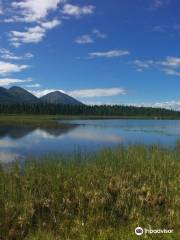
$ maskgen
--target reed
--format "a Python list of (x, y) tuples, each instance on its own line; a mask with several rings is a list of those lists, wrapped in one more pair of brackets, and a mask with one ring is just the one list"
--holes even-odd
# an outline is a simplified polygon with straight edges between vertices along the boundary
[(179, 147), (172, 149), (163, 149), (157, 146), (146, 147), (142, 146), (129, 146), (128, 148), (120, 147), (114, 150), (106, 149), (98, 153), (88, 154), (79, 152), (72, 155), (62, 156), (47, 156), (41, 159), (29, 159), (22, 167), (17, 163), (10, 167), (0, 167), (0, 239), (7, 240), (83, 240), (87, 239), (102, 240), (117, 240), (139, 239), (134, 233), (134, 229), (138, 226), (155, 229), (163, 228), (175, 230), (173, 234), (153, 235), (142, 236), (141, 239), (168, 239), (180, 239), (180, 188), (180, 151)]

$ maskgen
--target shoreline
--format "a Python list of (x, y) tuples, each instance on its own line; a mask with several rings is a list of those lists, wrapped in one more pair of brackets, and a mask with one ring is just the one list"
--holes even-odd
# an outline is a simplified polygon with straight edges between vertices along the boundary
[(143, 116), (95, 116), (91, 115), (87, 116), (83, 115), (19, 115), (15, 114), (9, 115), (10, 114), (4, 115), (5, 114), (1, 115), (0, 116), (0, 124), (24, 124), (40, 126), (46, 125), (58, 127), (56, 126), (60, 124), (56, 122), (62, 120), (180, 120), (179, 118), (175, 118), (167, 117), (162, 118)]

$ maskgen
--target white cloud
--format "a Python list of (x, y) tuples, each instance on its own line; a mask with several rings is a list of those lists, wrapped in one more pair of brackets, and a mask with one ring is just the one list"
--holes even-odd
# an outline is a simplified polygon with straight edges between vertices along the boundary
[(172, 0), (152, 0), (152, 3), (150, 8), (151, 10), (155, 10), (163, 7), (168, 5), (171, 1)]
[(97, 29), (95, 29), (91, 32), (98, 38), (102, 38), (103, 39), (107, 38), (107, 34), (101, 32)]
[(94, 39), (89, 35), (84, 35), (77, 37), (75, 41), (76, 43), (81, 44), (87, 44), (95, 42), (94, 41)]
[(2, 78), (4, 79), (0, 78), (0, 86), (8, 86), (14, 84), (18, 84), (23, 83), (30, 82), (33, 80), (31, 79), (27, 79), (21, 80), (23, 79), (8, 78)]
[(151, 103), (142, 103), (138, 104), (132, 103), (134, 104), (127, 104), (131, 106), (144, 107), (148, 107), (159, 108), (163, 108), (173, 110), (180, 111), (180, 101), (176, 101), (172, 100), (172, 101), (159, 102)]
[(34, 55), (30, 53), (27, 53), (22, 56), (18, 56), (13, 53), (10, 51), (6, 49), (2, 48), (0, 50), (0, 58), (8, 60), (18, 60), (29, 59), (34, 57)]
[(102, 52), (95, 52), (89, 53), (89, 57), (92, 58), (112, 58), (119, 57), (127, 55), (131, 54), (130, 53), (129, 51), (119, 50), (110, 50), (112, 51)]
[(46, 18), (50, 11), (54, 11), (58, 8), (58, 4), (59, 4), (62, 2), (64, 2), (64, 0), (26, 0), (22, 1), (16, 1), (12, 2), (12, 7), (17, 10), (19, 11), (19, 16), (17, 17), (16, 18), (17, 21), (32, 22), (36, 22), (38, 21)]
[(13, 45), (17, 47), (21, 45), (23, 43), (38, 43), (42, 41), (45, 36), (47, 31), (51, 29), (56, 27), (62, 23), (59, 20), (55, 19), (54, 20), (46, 22), (42, 22), (41, 25), (36, 25), (38, 26), (26, 28), (26, 30), (24, 31), (11, 31), (9, 34), (9, 39), (12, 45)]
[(136, 70), (140, 72), (142, 72), (147, 69), (156, 69), (161, 71), (168, 75), (180, 76), (180, 58), (177, 57), (167, 56), (165, 59), (157, 61), (153, 60), (136, 60), (132, 63), (136, 66)]
[(19, 31), (11, 31), (9, 35), (10, 39), (11, 44), (17, 47), (23, 43), (36, 43), (41, 42), (45, 35), (45, 29), (39, 26), (34, 26), (36, 27), (27, 28), (26, 31), (21, 32)]
[(180, 77), (180, 71), (177, 71), (173, 69), (163, 69), (164, 72), (168, 75), (172, 75)]
[(35, 56), (31, 53), (26, 53), (24, 56), (24, 58), (29, 59), (34, 57)]
[(12, 17), (13, 18), (7, 18), (2, 21), (5, 23), (14, 23), (15, 21), (16, 20)]
[(151, 66), (155, 63), (151, 60), (144, 61), (140, 60), (135, 60), (134, 63), (138, 68), (140, 70), (141, 69), (145, 69), (143, 68), (147, 69), (151, 67), (153, 67)]
[(42, 22), (41, 25), (43, 28), (49, 30), (47, 29), (52, 29), (56, 27), (61, 24), (61, 21), (57, 19), (54, 19), (51, 21)]
[(61, 12), (65, 15), (66, 15), (74, 17), (80, 17), (84, 15), (89, 15), (93, 14), (95, 10), (95, 6), (91, 5), (83, 6), (79, 6), (70, 4), (65, 4), (63, 7), (63, 11)]
[(3, 13), (3, 10), (2, 1), (0, 1), (0, 15), (4, 14)]
[[(71, 4), (66, 4), (66, 0), (14, 0), (11, 4), (11, 11), (15, 15), (8, 18), (4, 19), (4, 22), (26, 22), (32, 25), (28, 26), (23, 30), (13, 30), (9, 32), (9, 40), (13, 46), (18, 47), (22, 44), (27, 43), (37, 43), (41, 42), (46, 35), (47, 31), (56, 27), (61, 24), (60, 20), (56, 18), (50, 21), (48, 18), (49, 14), (54, 10), (55, 12), (62, 3), (62, 10), (61, 12), (65, 15), (61, 17), (66, 17), (71, 16), (80, 17), (84, 15), (89, 15), (93, 13), (95, 9), (95, 7), (91, 5), (80, 6)], [(31, 24), (35, 22), (35, 26)]]
[(75, 39), (75, 42), (79, 44), (85, 44), (94, 43), (97, 38), (105, 39), (108, 36), (104, 33), (103, 33), (96, 29), (94, 29), (90, 34), (86, 34), (78, 37)]
[(29, 88), (39, 88), (41, 85), (37, 83), (38, 84), (33, 84), (27, 85), (24, 87)]
[(78, 98), (88, 98), (101, 97), (105, 97), (114, 96), (123, 95), (127, 94), (127, 91), (125, 89), (119, 88), (106, 88), (102, 89), (96, 88), (98, 89), (85, 89), (69, 91), (65, 91), (60, 89), (51, 89), (35, 90), (31, 90), (31, 94), (32, 93), (38, 97), (41, 97), (52, 92), (59, 91), (67, 94), (73, 97)]
[(152, 107), (156, 107), (169, 109), (176, 110), (180, 111), (180, 101), (168, 101), (166, 102), (159, 102), (152, 104)]
[(168, 24), (163, 24), (165, 25), (157, 25), (153, 26), (152, 31), (153, 32), (162, 33), (167, 34), (171, 36), (173, 35), (173, 37), (176, 33), (177, 37), (178, 37), (180, 33), (180, 24), (176, 24), (172, 25)]
[(152, 32), (156, 32), (163, 33), (167, 32), (169, 30), (169, 26), (167, 25), (156, 25), (158, 26), (154, 26), (152, 29)]
[(162, 0), (153, 0), (153, 4), (155, 8), (158, 8), (163, 6), (164, 1)]
[(27, 65), (23, 65), (10, 63), (8, 62), (0, 61), (0, 75), (3, 75), (4, 76), (9, 74), (23, 71), (23, 70), (28, 68), (29, 66)]
[(70, 91), (69, 90), (68, 94), (74, 97), (81, 98), (85, 98), (102, 97), (114, 96), (121, 95), (125, 95), (127, 93), (125, 89), (119, 88), (109, 88), (105, 89), (107, 88), (102, 89), (96, 88), (98, 89), (86, 89)]
[(159, 64), (166, 66), (175, 68), (180, 67), (180, 58), (176, 57), (172, 57), (168, 56), (169, 57), (166, 57), (165, 61), (158, 62), (161, 63)]

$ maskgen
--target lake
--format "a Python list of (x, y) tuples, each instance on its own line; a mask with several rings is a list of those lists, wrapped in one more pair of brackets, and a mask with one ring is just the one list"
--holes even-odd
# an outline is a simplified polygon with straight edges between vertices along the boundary
[(41, 156), (49, 154), (68, 153), (72, 153), (76, 151), (85, 151), (89, 152), (96, 151), (105, 147), (115, 147), (119, 145), (140, 144), (148, 144), (146, 145), (159, 144), (168, 147), (173, 147), (180, 138), (180, 120), (71, 120), (67, 121), (59, 121), (59, 128), (48, 128), (42, 127), (42, 128), (30, 126), (16, 125), (0, 125), (0, 162), (5, 163), (9, 163), (17, 159), (23, 160), (28, 156)]

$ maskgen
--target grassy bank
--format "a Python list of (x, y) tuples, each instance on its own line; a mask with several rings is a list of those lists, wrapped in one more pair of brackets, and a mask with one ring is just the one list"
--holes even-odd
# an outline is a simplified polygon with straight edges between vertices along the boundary
[(25, 166), (21, 167), (16, 164), (10, 168), (6, 169), (0, 168), (0, 239), (23, 240), (94, 240), (135, 240), (140, 238), (134, 235), (134, 229), (138, 226), (155, 229), (163, 228), (175, 230), (173, 234), (153, 235), (141, 236), (140, 239), (169, 239), (180, 240), (180, 197), (179, 193), (180, 179), (180, 151), (178, 143), (176, 149), (171, 150), (161, 149), (156, 146), (151, 147), (137, 146), (132, 146), (127, 149), (123, 148), (119, 148), (115, 150), (105, 150), (99, 153), (93, 155), (89, 155), (77, 153), (72, 156), (49, 156), (39, 161), (30, 159)]
[(44, 115), (0, 115), (0, 124), (16, 124), (20, 125), (21, 124), (37, 126), (44, 126), (48, 125), (52, 126), (56, 126), (56, 120), (58, 120), (58, 118), (54, 116)]
[[(76, 120), (80, 119), (84, 120), (88, 120), (108, 119), (141, 119), (139, 120), (148, 119), (158, 119), (146, 116), (131, 116), (125, 117), (127, 116), (122, 117), (116, 116), (89, 116), (81, 115), (83, 116), (77, 115), (23, 115), (19, 114), (21, 115), (0, 115), (0, 124), (25, 124), (29, 125), (44, 126), (48, 125), (53, 126), (53, 125), (56, 126), (58, 120)], [(173, 121), (173, 118), (167, 118), (169, 117), (163, 119), (172, 119)]]

